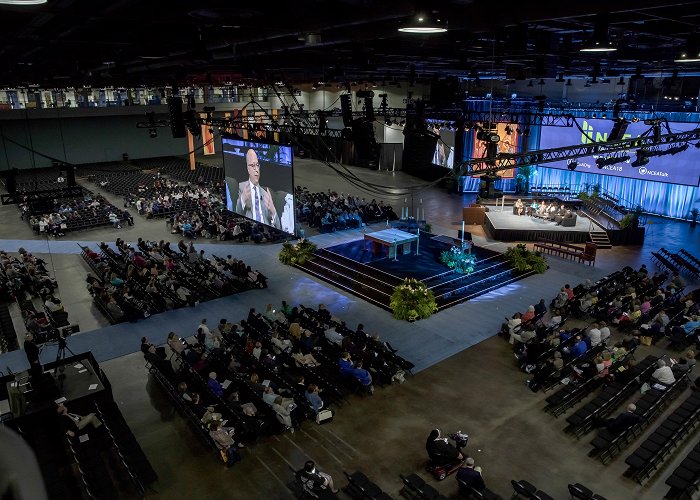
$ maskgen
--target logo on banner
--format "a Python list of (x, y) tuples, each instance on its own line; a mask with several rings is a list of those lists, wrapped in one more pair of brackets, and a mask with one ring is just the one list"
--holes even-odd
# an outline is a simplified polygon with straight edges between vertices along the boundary
[[(593, 125), (588, 122), (589, 121), (583, 120), (582, 127), (581, 142), (583, 144), (588, 144), (596, 142), (607, 142), (608, 138), (608, 132), (595, 131)], [(632, 137), (632, 134), (627, 133), (622, 136), (622, 139), (628, 139)]]
[(666, 172), (661, 171), (649, 170), (645, 167), (640, 167), (639, 170), (639, 174), (642, 175), (647, 175), (663, 177), (668, 177), (668, 173)]

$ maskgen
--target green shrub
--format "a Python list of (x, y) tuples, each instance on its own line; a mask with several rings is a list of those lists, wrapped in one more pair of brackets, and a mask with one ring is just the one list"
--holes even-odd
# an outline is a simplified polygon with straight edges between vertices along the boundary
[(429, 290), (423, 282), (413, 278), (406, 278), (401, 284), (396, 286), (391, 298), (390, 304), (394, 317), (398, 319), (412, 321), (422, 318), (427, 318), (437, 311), (437, 306), (433, 292)]
[(529, 252), (524, 244), (519, 244), (515, 247), (511, 247), (505, 252), (504, 257), (514, 269), (521, 272), (532, 271), (540, 274), (545, 272), (548, 268), (546, 260), (540, 252)]
[(301, 239), (295, 244), (288, 242), (283, 243), (282, 249), (279, 254), (279, 258), (280, 262), (286, 265), (302, 265), (306, 262), (314, 259), (317, 246), (313, 243), (305, 239)]

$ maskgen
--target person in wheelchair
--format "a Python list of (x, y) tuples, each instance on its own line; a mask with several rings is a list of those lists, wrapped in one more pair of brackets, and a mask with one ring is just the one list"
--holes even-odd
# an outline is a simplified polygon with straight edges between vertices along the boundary
[(429, 435), (426, 442), (426, 450), (433, 465), (445, 465), (460, 462), (464, 460), (464, 456), (458, 448), (450, 444), (447, 438), (441, 437), (441, 433), (439, 429), (433, 429)]

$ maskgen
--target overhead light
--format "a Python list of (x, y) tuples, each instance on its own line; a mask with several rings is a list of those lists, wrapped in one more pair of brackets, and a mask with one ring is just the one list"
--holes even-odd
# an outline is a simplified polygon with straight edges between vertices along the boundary
[(578, 164), (576, 160), (572, 160), (568, 163), (567, 167), (570, 171), (574, 171), (577, 167)]
[(593, 35), (579, 48), (580, 52), (607, 52), (616, 51), (617, 49), (608, 37), (608, 23), (606, 17), (599, 14), (596, 18), (594, 22)]
[(626, 154), (620, 156), (600, 157), (596, 159), (596, 164), (599, 169), (601, 169), (606, 166), (624, 162), (630, 160), (630, 156)]
[(637, 156), (635, 160), (630, 164), (634, 167), (640, 167), (648, 164), (649, 162), (649, 157), (644, 149), (639, 149), (636, 154)]
[(618, 82), (617, 81), (617, 85), (625, 85), (625, 83), (624, 76), (620, 76), (620, 78)]
[(421, 14), (409, 20), (405, 24), (398, 28), (398, 31), (406, 33), (417, 34), (428, 34), (443, 33), (447, 31), (447, 21), (438, 16)]
[(674, 62), (681, 63), (700, 62), (700, 36), (696, 34), (692, 34), (688, 39), (686, 45), (677, 55), (674, 60)]
[(38, 5), (47, 3), (47, 0), (0, 0), (0, 4), (5, 5), (25, 6)]

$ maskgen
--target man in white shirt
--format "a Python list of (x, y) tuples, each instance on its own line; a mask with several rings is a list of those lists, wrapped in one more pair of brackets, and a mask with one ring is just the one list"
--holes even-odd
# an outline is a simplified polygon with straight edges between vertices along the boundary
[(652, 381), (655, 382), (666, 385), (672, 385), (675, 381), (675, 377), (672, 370), (666, 363), (663, 359), (657, 360), (657, 368), (652, 374)]
[(588, 332), (588, 336), (590, 340), (590, 347), (594, 347), (600, 344), (602, 340), (601, 330), (598, 327), (600, 326), (596, 323), (593, 323), (591, 327)]

